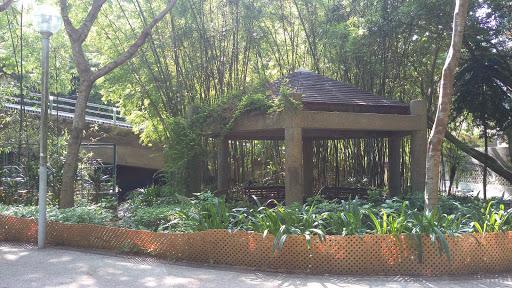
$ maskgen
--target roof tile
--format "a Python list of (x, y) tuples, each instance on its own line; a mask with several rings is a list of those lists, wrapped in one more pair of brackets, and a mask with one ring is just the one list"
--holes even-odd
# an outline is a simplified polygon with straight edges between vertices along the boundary
[(344, 112), (367, 113), (394, 114), (410, 114), (408, 105), (365, 91), (335, 80), (301, 68), (300, 69), (281, 78), (272, 82), (272, 93), (273, 97), (278, 97), (281, 85), (286, 78), (288, 88), (295, 93), (303, 94), (302, 102), (305, 110), (337, 111)]

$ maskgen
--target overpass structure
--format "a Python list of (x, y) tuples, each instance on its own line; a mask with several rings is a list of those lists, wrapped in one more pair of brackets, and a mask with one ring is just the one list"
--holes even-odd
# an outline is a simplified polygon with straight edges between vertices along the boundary
[[(121, 115), (121, 110), (117, 107), (95, 104), (91, 103), (87, 103), (86, 116), (86, 122), (107, 125), (112, 125), (131, 129), (133, 126), (125, 121), (125, 117)], [(4, 109), (13, 110), (17, 110), (24, 109), (25, 113), (34, 114), (40, 114), (41, 112), (40, 106), (41, 100), (41, 95), (36, 93), (28, 93), (29, 97), (22, 99), (18, 97), (4, 96), (3, 105)], [(49, 115), (59, 118), (68, 119), (73, 119), (74, 116), (76, 100), (70, 97), (49, 96)]]
[[(83, 143), (112, 143), (117, 149), (108, 151), (104, 149), (95, 150), (84, 148), (89, 152), (93, 154), (92, 158), (99, 159), (104, 163), (111, 164), (116, 158), (117, 174), (117, 181), (121, 190), (131, 190), (151, 184), (154, 173), (164, 167), (163, 158), (163, 151), (161, 147), (155, 145), (151, 146), (141, 145), (139, 137), (131, 124), (127, 123), (119, 108), (110, 106), (88, 103), (86, 111), (87, 132), (84, 136)], [(57, 120), (61, 126), (70, 129), (74, 116), (76, 100), (68, 97), (49, 96), (49, 114), (52, 118)], [(2, 109), (13, 110), (23, 109), (25, 113), (39, 115), (41, 111), (40, 104), (40, 94), (30, 93), (28, 98), (22, 99), (15, 97), (3, 97)], [(95, 125), (98, 129), (90, 129)]]

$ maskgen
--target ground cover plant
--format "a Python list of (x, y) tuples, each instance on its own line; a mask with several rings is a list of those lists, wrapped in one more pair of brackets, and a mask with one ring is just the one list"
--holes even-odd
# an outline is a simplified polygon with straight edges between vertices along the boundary
[[(417, 248), (418, 260), (422, 262), (422, 235), (428, 235), (432, 243), (438, 247), (440, 255), (445, 254), (450, 261), (450, 253), (446, 238), (480, 233), (512, 231), (511, 210), (505, 209), (503, 198), (484, 200), (476, 198), (453, 196), (440, 196), (440, 207), (427, 212), (423, 211), (423, 197), (419, 194), (410, 194), (387, 200), (381, 199), (337, 201), (328, 201), (320, 197), (308, 199), (305, 204), (285, 206), (275, 202), (273, 208), (267, 207), (269, 203), (250, 204), (246, 201), (227, 200), (223, 197), (217, 197), (209, 192), (202, 193), (191, 198), (184, 197), (177, 194), (167, 194), (159, 188), (152, 187), (133, 194), (131, 199), (119, 207), (117, 216), (107, 204), (83, 204), (74, 208), (62, 210), (52, 206), (48, 207), (48, 221), (68, 223), (84, 223), (105, 225), (150, 231), (172, 233), (182, 233), (203, 231), (211, 229), (226, 229), (231, 232), (239, 230), (260, 233), (265, 237), (269, 234), (276, 236), (273, 248), (274, 253), (281, 250), (289, 235), (304, 235), (309, 248), (312, 235), (317, 235), (320, 242), (328, 235), (344, 235), (389, 234), (399, 241), (401, 234), (409, 234), (408, 239), (414, 242)], [(0, 214), (28, 218), (38, 218), (38, 210), (36, 206), (9, 206), (0, 204)]]
[[(71, 223), (76, 224), (80, 223), (101, 225), (105, 225), (112, 222), (112, 221), (115, 216), (112, 210), (107, 208), (102, 204), (89, 204), (85, 203), (69, 209), (59, 209), (55, 206), (47, 206), (47, 221), (66, 223)], [(0, 215), (5, 215), (23, 218), (33, 218), (37, 220), (39, 211), (37, 206), (23, 206), (21, 205), (11, 206), (0, 204)]]

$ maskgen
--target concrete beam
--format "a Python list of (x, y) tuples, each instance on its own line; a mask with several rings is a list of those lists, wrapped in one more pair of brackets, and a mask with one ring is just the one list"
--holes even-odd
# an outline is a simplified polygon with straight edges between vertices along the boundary
[(273, 136), (277, 136), (287, 127), (298, 127), (310, 130), (313, 129), (319, 129), (324, 131), (335, 130), (381, 131), (418, 131), (423, 130), (423, 115), (406, 115), (384, 114), (360, 113), (338, 112), (310, 111), (297, 111), (293, 118), (283, 112), (279, 112), (273, 115), (259, 114), (253, 114), (242, 117), (233, 128), (230, 134), (236, 135), (237, 133), (242, 134), (249, 132), (258, 135), (266, 135), (270, 130)]
[(327, 112), (310, 111), (305, 111), (300, 114), (301, 118), (300, 126), (306, 129), (327, 129), (348, 130), (371, 131), (406, 131), (421, 130), (422, 124), (422, 118), (415, 115), (374, 114), (370, 113)]

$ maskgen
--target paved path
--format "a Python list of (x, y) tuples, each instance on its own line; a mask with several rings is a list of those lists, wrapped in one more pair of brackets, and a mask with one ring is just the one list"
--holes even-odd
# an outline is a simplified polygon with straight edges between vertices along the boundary
[(493, 275), (480, 275), (441, 277), (370, 276), (366, 277), (353, 276), (309, 275), (262, 272), (221, 266), (179, 263), (145, 257), (123, 256), (108, 252), (58, 247), (51, 247), (40, 250), (33, 245), (5, 242), (0, 242), (0, 288), (9, 287), (184, 287), (188, 288), (219, 287), (253, 287), (257, 288), (276, 287), (317, 287), (321, 288), (342, 287), (460, 287), (468, 288), (475, 287), (512, 287), (512, 272)]

